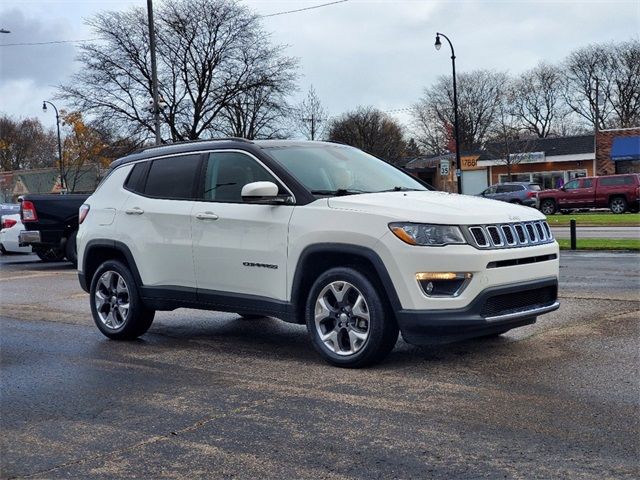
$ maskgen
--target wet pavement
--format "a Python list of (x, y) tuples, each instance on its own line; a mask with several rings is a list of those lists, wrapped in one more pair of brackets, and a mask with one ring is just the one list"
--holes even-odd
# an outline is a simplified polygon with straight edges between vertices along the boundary
[(136, 342), (109, 342), (91, 323), (87, 295), (79, 289), (74, 271), (63, 264), (42, 264), (31, 256), (0, 257), (0, 365), (1, 369), (0, 474), (2, 478), (447, 478), (637, 478), (640, 474), (640, 256), (626, 253), (561, 253), (561, 309), (528, 326), (496, 338), (436, 347), (415, 347), (400, 341), (384, 363), (364, 370), (337, 369), (324, 364), (314, 352), (303, 328), (267, 318), (249, 321), (232, 314), (186, 310), (159, 313), (149, 332)]

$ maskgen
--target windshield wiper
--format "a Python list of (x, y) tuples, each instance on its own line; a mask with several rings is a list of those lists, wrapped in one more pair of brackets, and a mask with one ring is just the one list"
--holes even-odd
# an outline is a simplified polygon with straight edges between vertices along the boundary
[(311, 193), (315, 195), (340, 196), (368, 193), (372, 193), (372, 192), (355, 189), (337, 189), (335, 190), (312, 190)]
[(393, 188), (379, 191), (375, 193), (391, 192), (408, 191), (421, 191), (421, 190), (414, 188), (405, 187), (401, 186), (394, 186)]

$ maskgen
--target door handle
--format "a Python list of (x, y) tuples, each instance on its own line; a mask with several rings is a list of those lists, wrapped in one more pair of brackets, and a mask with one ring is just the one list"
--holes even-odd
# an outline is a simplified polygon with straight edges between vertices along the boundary
[(196, 214), (195, 217), (200, 220), (217, 220), (219, 217), (215, 214), (211, 212), (202, 212)]
[(144, 210), (143, 210), (138, 207), (136, 207), (129, 209), (125, 210), (125, 213), (129, 215), (140, 215), (144, 213)]

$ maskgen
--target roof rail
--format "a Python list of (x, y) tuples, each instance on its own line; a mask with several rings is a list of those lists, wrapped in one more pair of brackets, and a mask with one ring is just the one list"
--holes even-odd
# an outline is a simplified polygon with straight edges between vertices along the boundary
[(154, 145), (142, 148), (131, 153), (140, 153), (157, 148), (170, 147), (174, 145), (181, 145), (193, 143), (211, 142), (218, 141), (235, 141), (249, 143), (253, 143), (253, 141), (240, 137), (220, 137), (222, 138), (201, 139), (180, 141), (158, 145)]

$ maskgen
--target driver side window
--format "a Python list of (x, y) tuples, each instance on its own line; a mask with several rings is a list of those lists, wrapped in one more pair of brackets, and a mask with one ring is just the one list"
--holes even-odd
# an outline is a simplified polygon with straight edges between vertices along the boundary
[(569, 181), (566, 185), (565, 183), (565, 190), (571, 190), (579, 188), (579, 182), (578, 180), (574, 180), (570, 182)]
[(239, 152), (214, 152), (209, 155), (206, 168), (204, 187), (204, 201), (235, 203), (242, 203), (241, 191), (246, 184), (261, 181), (268, 181), (279, 185), (279, 183), (269, 172), (250, 156)]

